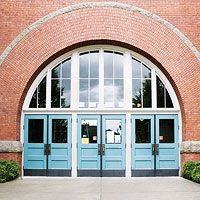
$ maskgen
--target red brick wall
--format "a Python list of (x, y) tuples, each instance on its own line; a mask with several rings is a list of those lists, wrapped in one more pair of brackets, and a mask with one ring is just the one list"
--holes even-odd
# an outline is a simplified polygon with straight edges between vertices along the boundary
[[(125, 10), (114, 8), (91, 8), (87, 9), (82, 9), (64, 14), (48, 21), (34, 30), (23, 39), (11, 52), (0, 67), (0, 140), (19, 140), (20, 136), (20, 123), (21, 107), (27, 91), (33, 80), (45, 65), (60, 54), (84, 43), (87, 44), (95, 43), (95, 41), (123, 46), (137, 51), (139, 49), (141, 53), (157, 64), (169, 79), (176, 92), (180, 102), (183, 120), (183, 140), (200, 140), (200, 94), (198, 91), (200, 87), (200, 67), (199, 62), (192, 52), (180, 39), (177, 35), (160, 23), (148, 17), (135, 12), (133, 13)], [(4, 50), (14, 38), (28, 26), (40, 18), (51, 12), (68, 5), (86, 1), (71, 0), (67, 1), (62, 0), (42, 1), (37, 0), (33, 1), (25, 1), (2, 0), (0, 3), (0, 39), (0, 53)], [(117, 1), (119, 2), (128, 3), (145, 9), (151, 11), (167, 20), (183, 32), (193, 43), (200, 50), (199, 29), (200, 31), (200, 2), (195, 0), (159, 1), (155, 0), (149, 1), (143, 0)]]
[(181, 154), (181, 162), (183, 167), (183, 164), (187, 161), (191, 160), (195, 161), (200, 162), (200, 155), (198, 154), (192, 153), (188, 154), (184, 153), (185, 154)]

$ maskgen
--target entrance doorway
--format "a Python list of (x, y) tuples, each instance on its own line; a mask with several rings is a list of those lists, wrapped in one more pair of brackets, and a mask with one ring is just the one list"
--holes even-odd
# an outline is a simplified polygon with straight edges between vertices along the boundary
[(24, 175), (27, 176), (71, 176), (71, 116), (67, 115), (25, 115), (24, 133)]
[(178, 138), (178, 115), (133, 115), (132, 118), (132, 176), (179, 176), (179, 169)]
[(125, 176), (125, 115), (79, 115), (78, 118), (78, 170), (77, 172), (78, 176), (109, 176), (107, 177), (116, 176)]

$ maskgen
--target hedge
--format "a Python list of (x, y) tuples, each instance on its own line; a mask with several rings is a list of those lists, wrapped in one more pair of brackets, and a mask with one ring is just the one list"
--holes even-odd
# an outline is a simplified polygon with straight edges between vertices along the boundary
[(200, 164), (199, 162), (191, 161), (186, 161), (188, 162), (184, 163), (183, 167), (182, 176), (187, 179), (191, 180), (195, 182), (200, 183)]
[(16, 161), (0, 160), (0, 183), (2, 183), (16, 179), (19, 175), (19, 167)]

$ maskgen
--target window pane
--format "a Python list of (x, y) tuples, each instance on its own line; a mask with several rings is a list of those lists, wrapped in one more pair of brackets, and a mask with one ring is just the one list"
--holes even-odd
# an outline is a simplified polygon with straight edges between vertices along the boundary
[(107, 78), (113, 78), (113, 53), (111, 52), (105, 52), (104, 55), (104, 77)]
[(81, 142), (82, 144), (97, 143), (97, 120), (82, 120), (81, 123), (81, 140), (82, 140)]
[(80, 83), (78, 84), (80, 84), (79, 89), (79, 97), (80, 107), (88, 107), (88, 79), (80, 79)]
[(151, 71), (148, 67), (143, 64), (142, 65), (142, 78), (151, 78)]
[(117, 54), (115, 52), (114, 57), (114, 78), (123, 78), (123, 55)]
[(141, 62), (135, 59), (132, 59), (132, 78), (141, 78)]
[(44, 124), (43, 119), (29, 119), (28, 124), (28, 143), (43, 143), (43, 138), (44, 126), (43, 128)]
[(123, 107), (124, 97), (124, 88), (123, 79), (115, 79), (114, 82), (114, 89), (115, 103), (115, 107)]
[(37, 87), (33, 95), (30, 103), (29, 108), (37, 108)]
[(147, 79), (143, 79), (143, 84), (142, 82), (143, 90), (143, 107), (146, 108), (150, 108), (151, 106), (151, 101), (152, 103), (151, 98), (151, 80)]
[(46, 75), (40, 84), (39, 83), (38, 90), (38, 108), (45, 108), (46, 106)]
[(90, 78), (99, 78), (99, 53), (90, 53)]
[(114, 103), (113, 102), (113, 79), (105, 79), (104, 82), (104, 99), (105, 103), (110, 102)]
[(159, 78), (157, 76), (157, 107), (160, 108), (164, 108), (165, 107), (164, 102), (164, 92), (165, 88), (163, 84)]
[(150, 119), (136, 119), (135, 122), (136, 126), (135, 127), (135, 137), (136, 141), (134, 142), (139, 143), (151, 143), (151, 123)]
[(67, 60), (62, 63), (62, 78), (71, 78), (71, 59), (69, 60)]
[(79, 74), (80, 78), (88, 78), (89, 74), (89, 54), (87, 53), (88, 54), (84, 54), (80, 55), (80, 63)]
[(61, 106), (64, 108), (69, 108), (70, 106), (70, 101), (71, 95), (70, 97), (71, 93), (71, 80), (69, 79), (62, 79), (61, 94)]
[(173, 108), (173, 104), (170, 96), (166, 88), (166, 107), (169, 108)]
[(52, 119), (52, 143), (67, 143), (68, 128), (68, 124), (66, 119)]
[(51, 83), (51, 107), (54, 108), (59, 108), (60, 106), (60, 80), (52, 80)]
[(174, 143), (174, 119), (160, 119), (159, 122), (159, 142), (162, 143)]
[(60, 78), (61, 77), (60, 74), (60, 68), (61, 64), (60, 64), (53, 69), (52, 70), (52, 78)]
[(90, 82), (90, 102), (98, 102), (99, 100), (99, 80), (97, 79), (91, 79)]
[(106, 143), (109, 144), (119, 144), (123, 141), (121, 141), (121, 137), (122, 125), (121, 120), (106, 120)]
[(141, 106), (141, 80), (139, 79), (133, 79), (132, 82), (132, 89), (133, 87), (132, 96), (132, 107), (137, 108), (141, 108), (142, 104)]

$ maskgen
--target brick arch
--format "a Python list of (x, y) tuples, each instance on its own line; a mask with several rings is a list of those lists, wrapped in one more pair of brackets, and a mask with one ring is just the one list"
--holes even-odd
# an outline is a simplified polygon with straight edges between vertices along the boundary
[[(2, 130), (1, 134), (5, 133), (8, 140), (19, 139), (20, 121), (20, 116), (23, 100), (30, 85), (36, 76), (45, 65), (49, 61), (54, 58), (60, 53), (86, 44), (104, 43), (110, 41), (111, 44), (118, 45), (139, 51), (143, 54), (150, 57), (153, 62), (157, 64), (169, 79), (176, 91), (180, 101), (183, 118), (183, 124), (187, 124), (183, 128), (184, 139), (192, 138), (198, 139), (192, 126), (195, 121), (200, 120), (200, 115), (196, 108), (199, 101), (198, 93), (190, 90), (191, 87), (199, 86), (197, 69), (199, 62), (193, 53), (183, 41), (173, 32), (159, 22), (137, 12), (131, 12), (128, 10), (109, 7), (93, 7), (90, 9), (82, 9), (60, 15), (47, 21), (39, 26), (38, 28), (33, 30), (24, 38), (18, 44), (7, 56), (2, 65), (1, 70), (1, 77), (8, 77), (0, 84), (3, 93), (1, 94), (3, 98), (0, 102), (4, 115), (1, 120)], [(191, 111), (195, 116), (193, 120), (188, 117)], [(188, 96), (192, 96), (192, 101), (194, 105), (190, 105)], [(18, 134), (13, 136), (13, 132)], [(5, 140), (5, 136), (2, 138)]]

